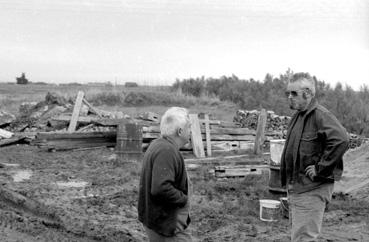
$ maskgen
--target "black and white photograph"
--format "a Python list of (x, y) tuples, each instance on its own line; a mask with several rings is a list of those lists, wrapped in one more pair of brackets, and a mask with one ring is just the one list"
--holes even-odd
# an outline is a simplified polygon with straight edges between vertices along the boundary
[(0, 241), (9, 242), (180, 242), (229, 242), (369, 241), (369, 0), (280, 0), (62, 0), (0, 0)]

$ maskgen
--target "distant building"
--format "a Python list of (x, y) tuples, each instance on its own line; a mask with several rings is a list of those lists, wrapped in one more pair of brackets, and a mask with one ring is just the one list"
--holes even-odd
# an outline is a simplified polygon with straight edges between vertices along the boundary
[(125, 82), (125, 87), (138, 87), (138, 84), (135, 82)]
[(25, 72), (24, 74), (23, 72), (21, 77), (16, 77), (17, 84), (24, 84), (22, 85), (28, 84), (28, 80), (25, 76)]

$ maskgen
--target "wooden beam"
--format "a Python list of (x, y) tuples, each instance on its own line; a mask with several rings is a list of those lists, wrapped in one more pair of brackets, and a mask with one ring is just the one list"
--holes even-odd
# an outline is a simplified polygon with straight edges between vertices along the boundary
[(208, 123), (212, 125), (220, 125), (221, 121), (217, 120), (209, 120), (209, 117), (207, 120), (206, 117), (203, 118), (205, 119), (199, 119), (200, 124), (204, 124)]
[(184, 159), (185, 163), (203, 163), (212, 162), (218, 160), (222, 160), (222, 161), (226, 160), (230, 160), (233, 161), (242, 158), (243, 162), (248, 163), (255, 161), (259, 163), (265, 162), (263, 156), (257, 156), (253, 154), (245, 154), (243, 155), (237, 155), (227, 156), (215, 157), (197, 158), (190, 158)]
[(95, 138), (104, 137), (116, 139), (116, 131), (109, 131), (99, 132), (96, 131), (92, 132), (76, 132), (72, 133), (64, 132), (39, 132), (36, 137), (36, 140), (48, 140), (67, 139), (91, 139)]
[(78, 130), (78, 132), (82, 132), (90, 130), (89, 129), (94, 127), (94, 124), (90, 124), (88, 125), (83, 127)]
[(261, 175), (262, 173), (262, 169), (265, 169), (270, 168), (266, 165), (246, 165), (242, 166), (216, 166), (215, 169), (215, 176), (220, 178), (231, 177), (243, 177), (249, 175)]
[(102, 118), (101, 112), (97, 109), (92, 106), (84, 97), (83, 99), (83, 103), (88, 106), (90, 110), (101, 118)]
[(79, 91), (77, 95), (77, 96), (74, 107), (70, 123), (68, 128), (68, 132), (74, 132), (76, 129), (77, 124), (80, 111), (82, 105), (82, 101), (84, 96), (84, 93), (81, 91)]
[(15, 134), (13, 133), (3, 129), (0, 129), (0, 137), (2, 138), (6, 138), (6, 139), (10, 138)]
[(256, 134), (255, 140), (254, 151), (255, 154), (260, 154), (262, 151), (262, 147), (264, 140), (264, 135), (267, 118), (267, 113), (265, 109), (262, 109), (260, 113), (258, 118), (258, 122)]
[(1, 139), (0, 142), (0, 147), (10, 145), (15, 144), (22, 141), (26, 139), (26, 137), (10, 137), (12, 138), (5, 139)]
[(202, 140), (200, 126), (197, 114), (190, 114), (189, 117), (190, 117), (191, 127), (191, 139), (193, 150), (194, 153), (196, 157), (205, 157), (204, 149)]
[(205, 130), (206, 140), (206, 144), (207, 150), (206, 148), (207, 154), (207, 156), (211, 156), (212, 155), (211, 148), (211, 142), (209, 122), (209, 118), (208, 114), (205, 114)]
[(249, 150), (253, 151), (254, 143), (253, 139), (252, 141), (216, 141), (212, 140), (211, 142), (212, 150), (222, 150), (226, 151), (237, 150), (243, 149), (241, 150)]
[[(80, 116), (79, 115), (78, 120), (79, 123), (88, 124), (95, 121), (99, 120), (99, 118), (95, 117), (86, 117)], [(70, 122), (71, 118), (71, 115), (68, 115), (64, 114), (57, 117), (52, 117), (51, 120), (57, 121)]]

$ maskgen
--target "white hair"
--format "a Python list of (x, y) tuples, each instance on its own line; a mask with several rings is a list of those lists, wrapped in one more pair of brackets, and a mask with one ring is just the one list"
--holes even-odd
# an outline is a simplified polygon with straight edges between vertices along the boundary
[(311, 91), (312, 96), (315, 96), (316, 90), (315, 85), (316, 85), (315, 81), (313, 77), (311, 77), (309, 73), (305, 73), (301, 72), (299, 73), (295, 73), (292, 77), (289, 82), (291, 83), (300, 82), (303, 89), (307, 89)]
[(170, 107), (164, 114), (161, 119), (160, 126), (161, 135), (164, 136), (176, 135), (179, 128), (183, 128), (190, 122), (189, 117), (189, 113), (187, 109), (186, 108), (176, 107)]

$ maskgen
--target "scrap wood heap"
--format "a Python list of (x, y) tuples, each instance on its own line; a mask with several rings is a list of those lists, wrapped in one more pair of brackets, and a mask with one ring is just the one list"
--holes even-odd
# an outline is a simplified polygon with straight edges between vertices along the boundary
[[(54, 93), (48, 93), (43, 101), (39, 102), (25, 102), (20, 105), (19, 110), (19, 114), (17, 117), (7, 114), (1, 115), (5, 112), (0, 113), (0, 127), (12, 132), (50, 132), (54, 131), (63, 132), (67, 130), (74, 104), (74, 100), (67, 100), (63, 97)], [(93, 113), (88, 106), (84, 104), (81, 108), (79, 115), (80, 120), (78, 125), (78, 129), (82, 129), (84, 131), (105, 131), (110, 130), (106, 127), (100, 127), (89, 125), (94, 121), (100, 119), (127, 118), (129, 117), (121, 112), (111, 112), (100, 110), (100, 117)]]

